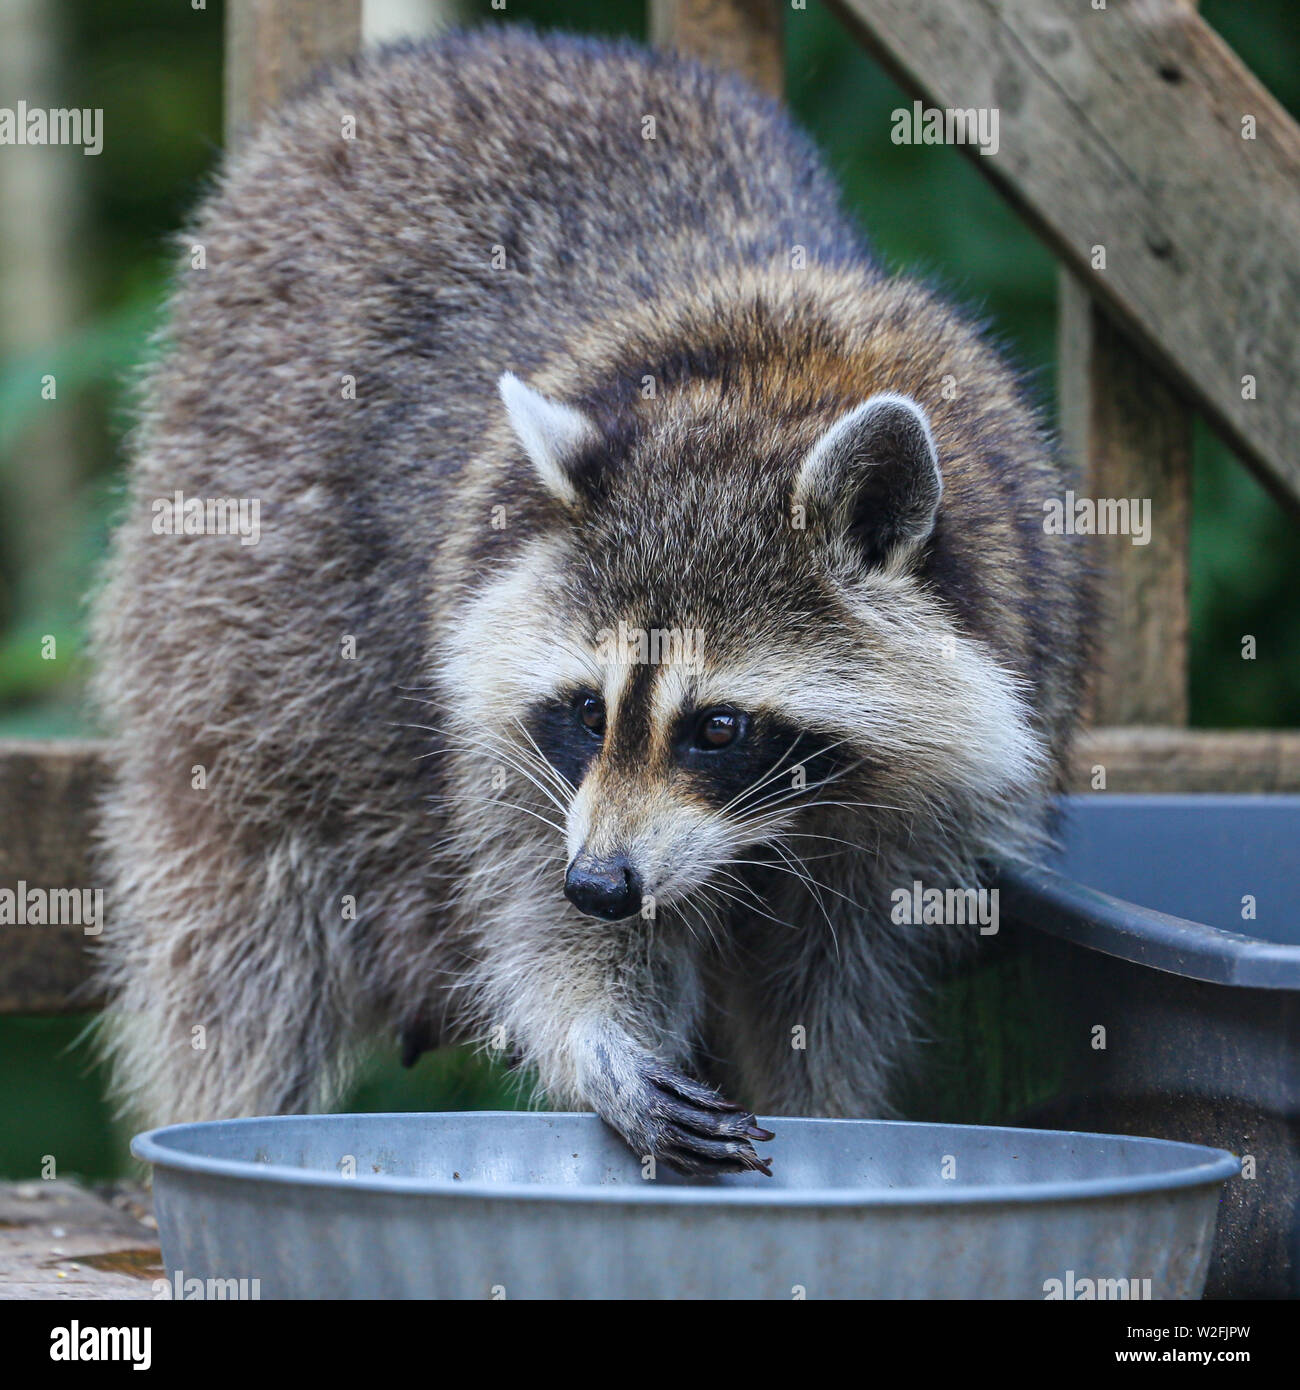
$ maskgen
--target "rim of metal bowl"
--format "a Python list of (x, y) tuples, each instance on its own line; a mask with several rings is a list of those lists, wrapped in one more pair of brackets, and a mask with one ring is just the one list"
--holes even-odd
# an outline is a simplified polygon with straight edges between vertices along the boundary
[(305, 1120), (339, 1124), (360, 1120), (371, 1124), (392, 1118), (409, 1123), (415, 1114), (432, 1124), (451, 1120), (507, 1118), (525, 1123), (574, 1118), (599, 1123), (594, 1115), (584, 1112), (455, 1111), (447, 1112), (376, 1112), (362, 1115), (274, 1116), (169, 1125), (138, 1134), (131, 1142), (131, 1153), (156, 1167), (184, 1173), (267, 1183), (379, 1193), (538, 1202), (748, 1206), (761, 1207), (874, 1207), (1018, 1204), (1128, 1196), (1220, 1183), (1240, 1172), (1239, 1160), (1227, 1151), (1180, 1141), (1085, 1132), (976, 1125), (937, 1125), (924, 1122), (786, 1117), (763, 1117), (775, 1129), (804, 1124), (964, 1130), (1005, 1136), (1066, 1137), (1091, 1145), (1099, 1142), (1184, 1150), (1187, 1164), (1170, 1170), (1045, 1182), (964, 1188), (951, 1185), (901, 1188), (773, 1188), (757, 1174), (754, 1186), (623, 1184), (494, 1183), (437, 1178), (375, 1174), (346, 1177), (338, 1173), (190, 1153), (168, 1146), (168, 1137), (214, 1126), (300, 1124)]

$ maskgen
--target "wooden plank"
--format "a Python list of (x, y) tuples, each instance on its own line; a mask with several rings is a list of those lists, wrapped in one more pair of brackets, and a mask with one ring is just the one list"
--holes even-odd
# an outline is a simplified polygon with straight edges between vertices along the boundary
[(153, 1282), (165, 1278), (148, 1191), (125, 1183), (105, 1193), (88, 1190), (71, 1181), (59, 1180), (0, 1183), (0, 1300), (29, 1299), (147, 1299), (160, 1296)]
[(650, 0), (650, 33), (653, 44), (674, 48), (709, 64), (738, 72), (761, 90), (779, 98), (785, 90), (780, 0)]
[[(93, 803), (107, 771), (103, 744), (88, 742), (0, 742), (0, 890), (13, 890), (19, 880), (37, 888), (96, 886), (91, 850), (94, 827)], [(1300, 793), (1300, 731), (1202, 731), (1182, 729), (1101, 728), (1082, 735), (1074, 754), (1072, 787), (1090, 792), (1096, 766), (1105, 769), (1105, 791)], [(88, 942), (82, 927), (0, 926), (0, 1013), (70, 1013), (99, 1005), (90, 985)], [(114, 905), (106, 895), (105, 916), (111, 931)]]
[(1068, 453), (1083, 464), (1083, 493), (1093, 499), (1127, 499), (1150, 509), (1149, 541), (1139, 545), (1126, 535), (1095, 536), (1090, 542), (1102, 566), (1100, 589), (1102, 628), (1097, 647), (1100, 663), (1091, 695), (1090, 721), (1102, 725), (1182, 725), (1188, 718), (1188, 677), (1191, 415), (1185, 404), (1142, 349), (1111, 319), (1069, 270), (1061, 271), (1059, 376), (1062, 433)]
[[(65, 888), (100, 889), (90, 858), (94, 802), (104, 777), (102, 746), (91, 742), (0, 742), (0, 893)], [(83, 924), (11, 924), (0, 924), (0, 1012), (60, 1013), (95, 1007), (99, 1002), (89, 986), (89, 945), (93, 940)]]
[(229, 0), (226, 7), (225, 132), (227, 147), (233, 148), (264, 113), (323, 64), (349, 56), (360, 49), (362, 30), (362, 0)]
[[(1171, 728), (1098, 728), (1081, 735), (1074, 750), (1071, 786), (1075, 791), (1173, 793), (1206, 792), (1235, 793), (1300, 793), (1300, 731), (1212, 731)], [(1093, 787), (1096, 768), (1104, 769), (1105, 788)]]
[[(1300, 128), (1199, 16), (1180, 0), (1111, 0), (1104, 10), (1031, 0), (832, 0), (833, 8), (910, 92), (938, 108), (993, 108), (999, 113), (999, 150), (986, 158), (973, 144), (962, 149), (1129, 330), (1279, 497), (1300, 506), (1300, 392), (1293, 390), (1295, 325), (1300, 318)], [(1091, 268), (1095, 246), (1105, 247), (1105, 270)]]

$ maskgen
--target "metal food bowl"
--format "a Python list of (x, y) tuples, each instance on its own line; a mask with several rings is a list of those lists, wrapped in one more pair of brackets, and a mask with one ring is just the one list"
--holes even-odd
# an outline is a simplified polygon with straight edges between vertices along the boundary
[(171, 1126), (137, 1136), (131, 1150), (154, 1167), (155, 1206), (166, 1273), (177, 1289), (209, 1279), (261, 1298), (894, 1298), (1199, 1298), (1206, 1276), (1221, 1184), (1238, 1171), (1238, 1161), (1222, 1150), (1159, 1140), (1052, 1131), (856, 1120), (770, 1119), (774, 1177), (752, 1173), (707, 1180), (681, 1178), (660, 1166), (655, 1176), (592, 1114), (470, 1112), (257, 1118)]

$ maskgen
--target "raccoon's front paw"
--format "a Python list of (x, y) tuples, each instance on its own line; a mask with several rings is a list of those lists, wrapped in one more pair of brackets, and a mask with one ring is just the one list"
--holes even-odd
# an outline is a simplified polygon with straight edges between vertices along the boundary
[(640, 1112), (623, 1132), (633, 1147), (685, 1174), (707, 1176), (728, 1172), (759, 1171), (771, 1177), (770, 1158), (757, 1155), (752, 1141), (770, 1141), (775, 1135), (756, 1125), (756, 1116), (730, 1103), (710, 1089), (653, 1060), (644, 1067), (638, 1099)]

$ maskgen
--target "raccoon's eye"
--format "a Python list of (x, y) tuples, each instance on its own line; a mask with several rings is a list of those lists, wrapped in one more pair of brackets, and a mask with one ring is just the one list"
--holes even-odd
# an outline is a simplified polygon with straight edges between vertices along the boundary
[(582, 724), (595, 738), (603, 737), (606, 724), (606, 712), (604, 702), (598, 696), (589, 693), (581, 693), (575, 697), (574, 704), (575, 713)]
[(745, 717), (738, 712), (727, 709), (712, 709), (704, 713), (697, 723), (694, 742), (697, 748), (707, 751), (717, 751), (732, 745), (743, 736), (745, 729)]

